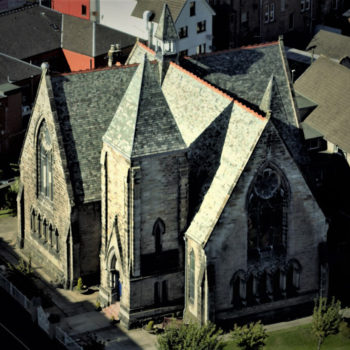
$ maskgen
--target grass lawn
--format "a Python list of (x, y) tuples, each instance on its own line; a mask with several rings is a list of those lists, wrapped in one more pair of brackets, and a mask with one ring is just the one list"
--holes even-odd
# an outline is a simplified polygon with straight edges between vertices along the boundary
[(15, 215), (15, 211), (12, 209), (3, 209), (5, 210), (0, 210), (0, 218), (8, 217), (9, 216), (13, 216)]
[[(269, 336), (267, 340), (266, 345), (263, 349), (266, 350), (317, 350), (317, 342), (315, 337), (312, 335), (311, 324), (305, 325), (267, 333)], [(321, 347), (321, 350), (350, 350), (350, 329), (345, 322), (342, 322), (339, 334), (329, 336), (325, 341)], [(240, 350), (233, 342), (229, 342), (225, 347), (224, 350)]]

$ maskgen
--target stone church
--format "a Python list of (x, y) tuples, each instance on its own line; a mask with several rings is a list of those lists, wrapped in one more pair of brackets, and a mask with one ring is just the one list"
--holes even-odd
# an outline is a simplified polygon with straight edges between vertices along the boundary
[(165, 5), (156, 34), (157, 44), (152, 49), (137, 41), (125, 66), (57, 75), (51, 74), (44, 66), (35, 105), (25, 139), (20, 161), (20, 191), (18, 197), (18, 243), (25, 254), (42, 267), (56, 285), (72, 288), (80, 276), (86, 284), (98, 283), (102, 306), (120, 302), (120, 321), (128, 327), (168, 314), (182, 312), (188, 320), (219, 322), (236, 318), (279, 311), (309, 303), (319, 293), (327, 293), (327, 264), (320, 256), (320, 248), (326, 240), (327, 224), (303, 174), (307, 162), (302, 145), (298, 112), (282, 41), (199, 56), (178, 58), (176, 48), (178, 38), (170, 13)]

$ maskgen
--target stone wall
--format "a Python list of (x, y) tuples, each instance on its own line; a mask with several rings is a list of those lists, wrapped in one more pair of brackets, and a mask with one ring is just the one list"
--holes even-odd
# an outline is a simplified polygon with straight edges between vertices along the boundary
[[(108, 282), (111, 256), (115, 254), (122, 287), (121, 304), (123, 322), (128, 326), (143, 319), (145, 310), (153, 308), (160, 305), (160, 313), (169, 311), (167, 305), (174, 311), (174, 305), (180, 303), (176, 310), (181, 310), (183, 297), (183, 239), (181, 234), (187, 226), (188, 198), (188, 166), (183, 151), (160, 155), (143, 157), (139, 159), (130, 161), (105, 143), (103, 147), (101, 158), (102, 170), (102, 236), (101, 259), (101, 285), (105, 291), (101, 298), (109, 304), (112, 300), (105, 300), (111, 289)], [(160, 219), (165, 227), (160, 235), (157, 249), (155, 223)], [(159, 301), (155, 295), (157, 287), (159, 291)]]
[[(44, 76), (41, 81), (35, 105), (28, 128), (24, 144), (20, 161), (20, 181), (23, 187), (24, 202), (23, 211), (19, 205), (19, 216), (24, 215), (24, 253), (34, 261), (44, 268), (53, 281), (59, 279), (66, 278), (66, 243), (67, 235), (70, 225), (70, 218), (71, 206), (66, 183), (67, 178), (63, 167), (61, 153), (59, 145), (59, 134), (57, 134), (57, 126), (50, 102), (50, 97), (48, 91), (49, 78)], [(37, 186), (37, 137), (40, 125), (45, 120), (51, 140), (52, 146), (52, 166), (53, 188), (53, 200), (38, 193)], [(58, 233), (58, 249), (51, 247), (50, 242), (43, 238), (39, 238), (38, 231), (38, 226), (34, 227), (32, 216), (33, 210), (37, 219), (39, 213), (42, 220), (46, 219), (48, 224), (52, 225), (53, 230)]]
[[(295, 163), (271, 124), (270, 124), (264, 132), (236, 186), (215, 228), (205, 249), (207, 254), (208, 264), (215, 265), (215, 318), (220, 319), (220, 312), (224, 318), (232, 318), (243, 315), (250, 310), (244, 308), (238, 311), (234, 309), (232, 304), (233, 286), (233, 275), (241, 270), (245, 273), (256, 268), (264, 270), (265, 265), (269, 268), (274, 264), (283, 264), (295, 259), (301, 264), (300, 279), (300, 286), (297, 292), (297, 296), (304, 296), (303, 302), (312, 300), (319, 287), (319, 268), (318, 245), (326, 240), (327, 227), (324, 216), (313, 197)], [(282, 172), (290, 185), (290, 197), (287, 212), (287, 220), (286, 255), (277, 259), (271, 257), (259, 262), (257, 267), (248, 262), (248, 244), (247, 233), (248, 229), (247, 202), (250, 187), (257, 170), (265, 162), (271, 160)], [(270, 310), (296, 304), (295, 298), (275, 302), (271, 301), (267, 304)], [(265, 304), (255, 306), (254, 312), (264, 311), (266, 308)]]

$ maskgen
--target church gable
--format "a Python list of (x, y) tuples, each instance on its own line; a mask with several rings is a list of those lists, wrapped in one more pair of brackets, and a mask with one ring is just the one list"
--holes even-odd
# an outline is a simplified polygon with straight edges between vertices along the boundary
[(241, 107), (240, 103), (234, 103), (224, 145), (220, 157), (220, 165), (203, 200), (197, 213), (194, 217), (186, 233), (187, 236), (200, 244), (205, 245), (211, 234), (231, 194), (234, 189), (249, 158), (266, 124), (267, 119), (252, 113)]
[(61, 151), (62, 139), (58, 125), (56, 111), (52, 98), (50, 79), (46, 76), (44, 71), (41, 80), (34, 109), (31, 117), (23, 147), (20, 163), (21, 182), (24, 194), (24, 202), (19, 211), (19, 216), (23, 217), (24, 226), (21, 230), (24, 250), (30, 253), (33, 249), (39, 253), (32, 259), (47, 259), (43, 260), (36, 260), (47, 266), (58, 279), (63, 279), (64, 259), (60, 260), (65, 251), (65, 243), (70, 224), (71, 197), (70, 184), (66, 169), (65, 156)]
[[(216, 285), (228, 287), (216, 289), (216, 316), (225, 318), (244, 314), (243, 307), (275, 302), (287, 298), (292, 298), (298, 295), (304, 295), (305, 299), (312, 300), (314, 291), (318, 289), (318, 245), (326, 240), (327, 225), (323, 214), (318, 206), (296, 164), (284, 145), (274, 126), (270, 121), (256, 146), (215, 227), (205, 248), (208, 264), (215, 263)], [(220, 314), (220, 310), (229, 309), (230, 307), (231, 311)]]

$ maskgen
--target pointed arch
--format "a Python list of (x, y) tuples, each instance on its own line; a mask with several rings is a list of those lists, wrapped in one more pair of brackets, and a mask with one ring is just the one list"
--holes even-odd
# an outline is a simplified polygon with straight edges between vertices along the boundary
[(53, 161), (52, 156), (52, 143), (50, 135), (45, 119), (40, 122), (41, 123), (38, 129), (37, 140), (36, 154), (37, 164), (37, 196), (41, 195), (53, 201), (53, 186), (52, 163)]
[(284, 255), (286, 249), (288, 213), (290, 198), (290, 188), (286, 177), (282, 170), (272, 161), (267, 161), (260, 166), (253, 179), (249, 188), (246, 203), (246, 207), (248, 222), (248, 258), (251, 260), (258, 260), (266, 255), (274, 254), (277, 255)]
[(235, 309), (236, 308), (240, 308), (246, 304), (246, 272), (241, 269), (237, 271), (236, 271), (233, 276), (230, 282), (230, 284), (232, 287), (232, 303)]
[(155, 247), (156, 253), (161, 253), (162, 249), (162, 236), (165, 232), (165, 225), (162, 219), (158, 218), (157, 219), (153, 227), (153, 231), (152, 234), (155, 238)]

